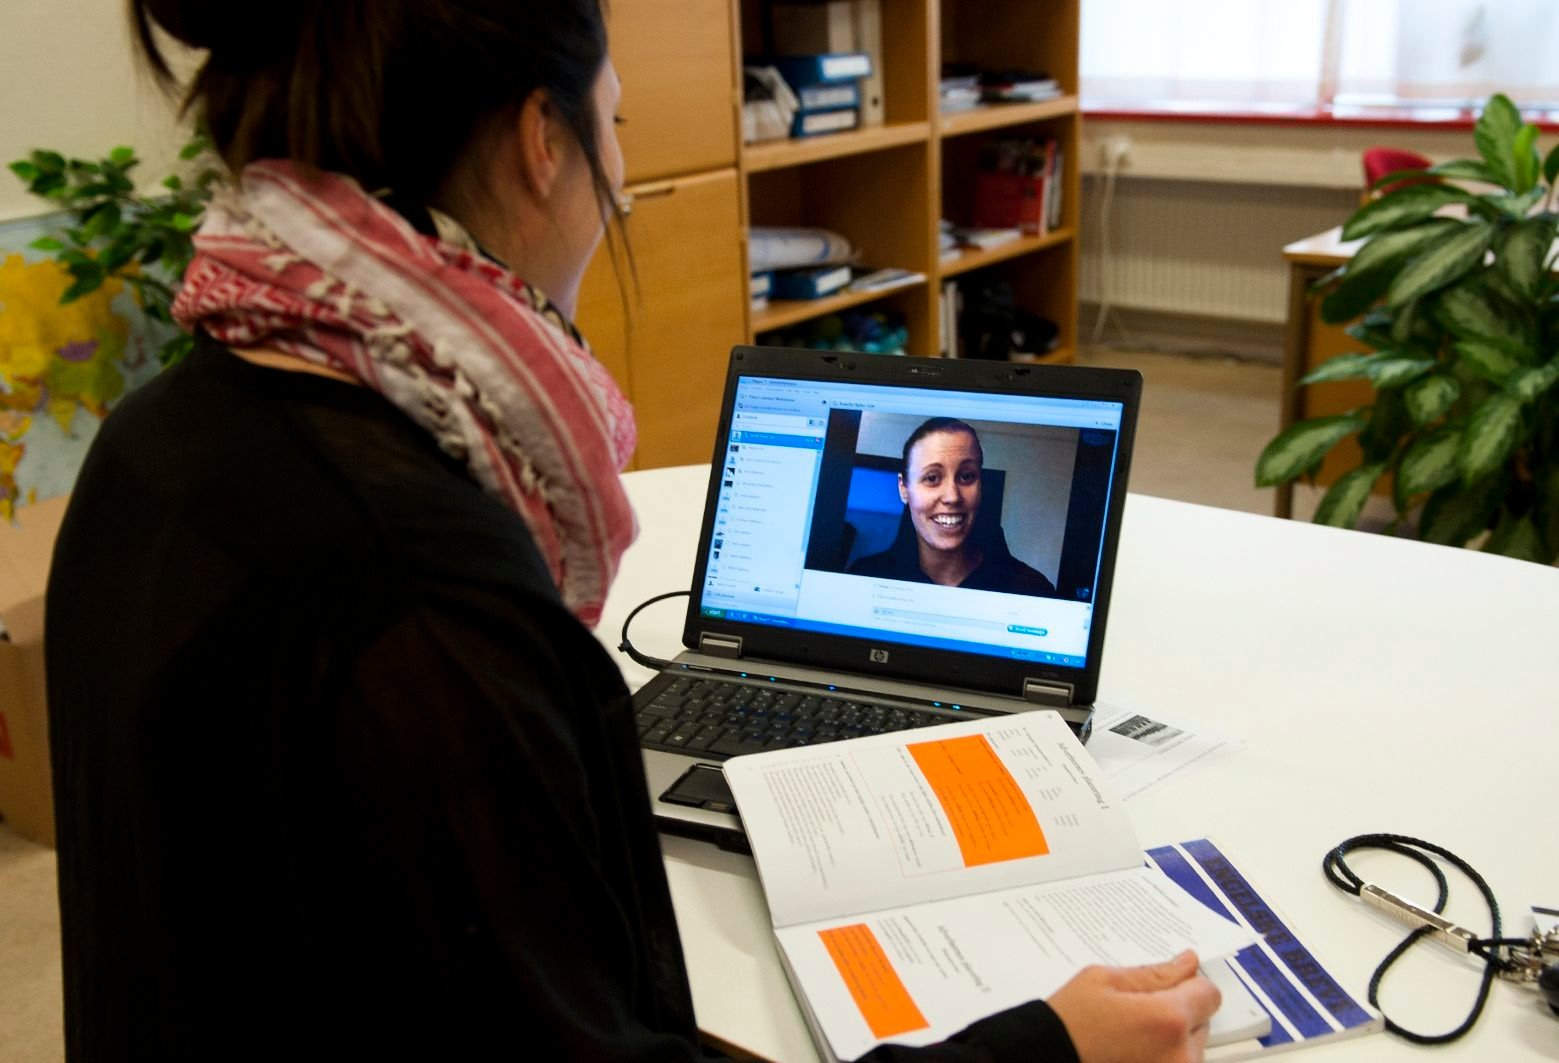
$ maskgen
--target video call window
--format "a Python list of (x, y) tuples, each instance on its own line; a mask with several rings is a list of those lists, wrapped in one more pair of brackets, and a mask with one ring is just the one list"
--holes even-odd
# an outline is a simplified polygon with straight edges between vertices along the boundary
[(830, 411), (804, 567), (811, 570), (1091, 602), (1116, 436), (1111, 430), (945, 418), (937, 415), (835, 409)]

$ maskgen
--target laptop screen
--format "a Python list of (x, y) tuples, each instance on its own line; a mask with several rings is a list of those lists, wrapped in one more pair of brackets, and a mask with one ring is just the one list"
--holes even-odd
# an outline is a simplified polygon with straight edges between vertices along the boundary
[(924, 387), (744, 375), (738, 380), (722, 462), (698, 612), (711, 619), (862, 638), (1065, 667), (1084, 668), (1124, 407), (1119, 401), (973, 392)]

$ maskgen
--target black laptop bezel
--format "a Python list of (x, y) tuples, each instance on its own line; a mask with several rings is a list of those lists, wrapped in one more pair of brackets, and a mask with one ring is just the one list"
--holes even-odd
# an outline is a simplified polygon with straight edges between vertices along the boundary
[[(711, 468), (721, 468), (729, 435), (737, 385), (742, 376), (914, 386), (1121, 402), (1123, 409), (1117, 437), (1117, 464), (1110, 488), (1086, 665), (1075, 667), (966, 654), (893, 641), (829, 635), (701, 616), (700, 604), (709, 556), (712, 523), (707, 516), (715, 508), (721, 477), (710, 476), (683, 639), (686, 648), (698, 650), (704, 634), (740, 638), (743, 658), (764, 658), (881, 677), (1022, 697), (1028, 680), (1072, 685), (1071, 704), (1091, 705), (1096, 696), (1141, 391), (1141, 376), (1137, 371), (966, 360), (932, 359), (740, 346), (732, 349)], [(888, 649), (888, 662), (874, 661), (872, 650)]]

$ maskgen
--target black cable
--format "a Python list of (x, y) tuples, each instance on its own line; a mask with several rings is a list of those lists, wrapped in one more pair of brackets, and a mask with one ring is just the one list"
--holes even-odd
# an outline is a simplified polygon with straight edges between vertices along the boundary
[[(1444, 912), (1449, 890), (1445, 873), (1427, 853), (1438, 856), (1455, 866), (1475, 884), (1486, 901), (1491, 917), (1491, 937), (1473, 940), (1470, 951), (1483, 961), (1485, 966), (1477, 996), (1468, 1017), (1461, 1025), (1446, 1033), (1428, 1035), (1409, 1030), (1386, 1017), (1386, 1029), (1416, 1044), (1430, 1045), (1450, 1043), (1464, 1036), (1478, 1020), (1486, 1004), (1494, 977), (1502, 971), (1512, 969), (1513, 963), (1499, 955), (1500, 949), (1526, 942), (1501, 936), (1501, 918), (1497, 902), (1489, 885), (1469, 864), (1446, 849), (1416, 838), (1396, 834), (1376, 833), (1349, 838), (1327, 853), (1323, 861), (1323, 871), (1333, 884), (1347, 893), (1359, 895), (1364, 881), (1347, 866), (1345, 857), (1356, 850), (1381, 849), (1409, 857), (1431, 872), (1437, 884), (1438, 896), (1432, 910), (1436, 915)], [(1415, 929), (1389, 953), (1373, 973), (1368, 988), (1368, 998), (1371, 1005), (1380, 1010), (1379, 989), (1386, 972), (1409, 948), (1432, 931), (1428, 926)]]
[(664, 600), (677, 597), (689, 596), (691, 591), (681, 590), (657, 595), (640, 603), (629, 613), (622, 626), (618, 650), (626, 654), (636, 663), (644, 667), (659, 671), (670, 667), (671, 662), (644, 654), (634, 648), (628, 636), (629, 626), (638, 614), (647, 607)]

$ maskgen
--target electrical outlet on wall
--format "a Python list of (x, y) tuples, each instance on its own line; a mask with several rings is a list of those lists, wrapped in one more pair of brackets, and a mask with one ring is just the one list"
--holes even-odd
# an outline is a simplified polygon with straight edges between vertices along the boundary
[(1129, 157), (1132, 147), (1131, 139), (1123, 135), (1112, 135), (1100, 141), (1100, 152), (1101, 162), (1107, 170), (1116, 170), (1123, 166)]

